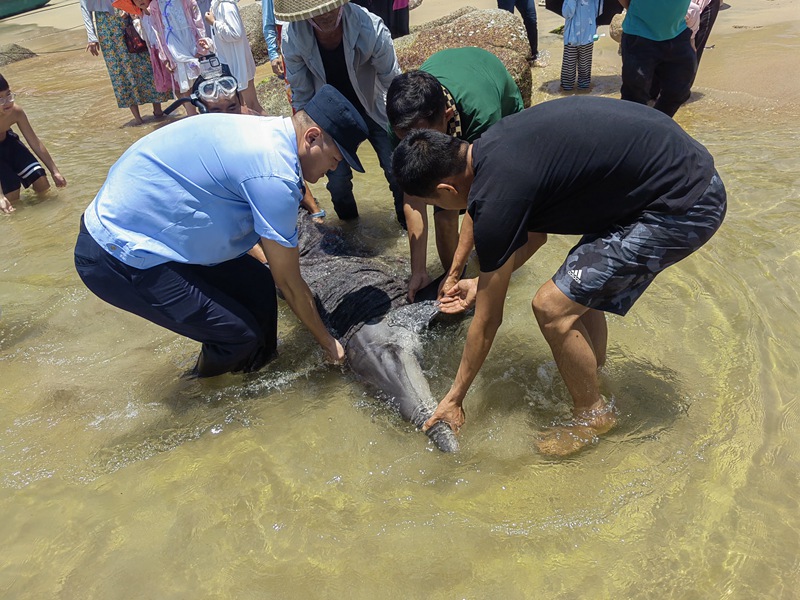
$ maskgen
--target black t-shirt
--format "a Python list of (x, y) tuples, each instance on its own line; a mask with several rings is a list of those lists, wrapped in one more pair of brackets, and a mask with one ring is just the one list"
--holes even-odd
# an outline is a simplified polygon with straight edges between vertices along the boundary
[(545, 102), (503, 119), (491, 127), (473, 145), (472, 153), (475, 176), (469, 196), (468, 209), (474, 221), (475, 246), (483, 272), (499, 269), (516, 250), (526, 243), (528, 232), (587, 234), (604, 231), (611, 226), (629, 223), (645, 210), (669, 213), (680, 213), (702, 196), (714, 173), (713, 159), (709, 152), (664, 114), (644, 105), (609, 98), (574, 97)]
[(354, 89), (349, 77), (342, 41), (334, 50), (327, 50), (318, 44), (319, 51), (325, 72), (326, 82), (338, 90), (344, 97), (348, 99), (362, 115), (365, 111)]

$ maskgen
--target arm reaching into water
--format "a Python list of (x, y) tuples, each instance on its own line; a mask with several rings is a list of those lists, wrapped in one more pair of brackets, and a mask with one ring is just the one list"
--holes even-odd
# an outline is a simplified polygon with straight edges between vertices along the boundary
[(322, 348), (326, 351), (329, 361), (335, 364), (343, 364), (345, 357), (344, 349), (341, 344), (328, 332), (319, 315), (312, 293), (300, 273), (298, 248), (293, 248), (282, 246), (275, 241), (262, 238), (262, 244), (276, 285), (281, 291), (287, 303), (300, 320), (309, 330)]
[(47, 149), (35, 133), (22, 107), (16, 106), (14, 110), (18, 111), (16, 123), (31, 149), (50, 171), (57, 187), (66, 187), (67, 181), (59, 171)]
[(457, 433), (465, 421), (465, 414), (462, 405), (467, 392), (488, 354), (503, 317), (504, 303), (511, 275), (514, 269), (514, 261), (508, 260), (500, 269), (490, 272), (481, 272), (477, 282), (477, 299), (475, 316), (469, 328), (459, 368), (451, 388), (438, 405), (433, 415), (423, 426), (424, 432), (441, 420), (449, 425)]
[(427, 257), (428, 224), (427, 211), (427, 205), (422, 199), (404, 194), (404, 212), (406, 220), (409, 244), (411, 268), (411, 275), (408, 285), (408, 300), (413, 302), (417, 292), (431, 282), (426, 263)]
[[(488, 354), (499, 326), (502, 322), (504, 303), (512, 273), (529, 259), (547, 241), (547, 235), (542, 233), (529, 233), (526, 245), (517, 250), (513, 256), (500, 268), (491, 272), (481, 272), (478, 278), (459, 281), (447, 294), (450, 300), (442, 299), (442, 312), (462, 312), (474, 304), (476, 310), (474, 318), (470, 326), (456, 378), (449, 391), (439, 404), (434, 414), (423, 426), (424, 431), (441, 421), (448, 423), (454, 432), (458, 431), (465, 421), (465, 415), (462, 405), (467, 392)], [(447, 305), (453, 306), (455, 310), (446, 310)]]

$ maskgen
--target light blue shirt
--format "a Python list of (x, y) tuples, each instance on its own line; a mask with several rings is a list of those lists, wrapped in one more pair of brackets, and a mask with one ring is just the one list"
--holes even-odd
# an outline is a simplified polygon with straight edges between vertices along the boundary
[(671, 40), (688, 28), (685, 19), (691, 0), (631, 0), (623, 24), (623, 33), (634, 35), (655, 41), (662, 41)]
[(596, 23), (596, 18), (600, 9), (600, 0), (565, 0), (562, 6), (562, 14), (565, 18), (565, 25), (563, 33), (564, 44), (578, 46), (592, 43), (597, 30)]
[(143, 269), (170, 261), (203, 265), (217, 264), (244, 255), (262, 236), (289, 248), (297, 245), (297, 212), (302, 196), (302, 178), (295, 132), (290, 118), (218, 114), (185, 119), (157, 130), (132, 145), (111, 168), (106, 181), (84, 214), (85, 227), (100, 246), (128, 266)]
[(274, 5), (273, 0), (262, 0), (262, 25), (263, 35), (267, 46), (269, 61), (279, 58), (278, 41), (276, 21), (274, 14)]

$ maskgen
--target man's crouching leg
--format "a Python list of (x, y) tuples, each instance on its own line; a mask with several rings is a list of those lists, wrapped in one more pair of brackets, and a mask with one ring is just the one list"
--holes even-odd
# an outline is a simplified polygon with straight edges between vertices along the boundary
[(203, 343), (197, 362), (191, 374), (198, 377), (210, 377), (229, 372), (251, 372), (259, 370), (277, 356), (277, 302), (274, 282), (268, 268), (249, 256), (245, 256), (213, 267), (191, 267), (191, 271), (202, 281), (200, 294), (206, 299), (202, 313), (198, 314), (198, 323), (186, 325), (198, 328), (198, 335), (187, 335)]
[(352, 171), (348, 164), (344, 161), (339, 163), (336, 169), (327, 173), (328, 178), (327, 189), (331, 195), (331, 200), (335, 211), (340, 220), (351, 220), (359, 218), (359, 212), (353, 192)]
[(533, 300), (532, 307), (540, 328), (550, 347), (560, 373), (573, 400), (573, 417), (572, 422), (546, 430), (537, 441), (538, 450), (544, 454), (561, 455), (571, 454), (596, 441), (597, 436), (609, 431), (617, 421), (612, 407), (599, 392), (598, 368), (604, 363), (606, 354), (607, 330), (604, 314), (581, 305), (569, 299), (550, 279), (539, 290)]
[(274, 281), (268, 268), (248, 254), (212, 267), (171, 262), (144, 269), (130, 267), (108, 253), (90, 236), (81, 218), (80, 230), (75, 249), (75, 267), (80, 277), (90, 291), (106, 302), (120, 309), (139, 316), (157, 325), (204, 344), (201, 354), (191, 374), (204, 377), (213, 376), (232, 371), (252, 371), (261, 368), (277, 353), (277, 299)]

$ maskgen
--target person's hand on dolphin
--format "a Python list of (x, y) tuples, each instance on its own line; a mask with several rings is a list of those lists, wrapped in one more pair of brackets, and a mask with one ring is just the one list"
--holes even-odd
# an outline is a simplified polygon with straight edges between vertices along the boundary
[(465, 421), (465, 414), (461, 402), (456, 400), (450, 400), (448, 395), (439, 403), (434, 413), (422, 426), (422, 431), (426, 432), (438, 422), (443, 422), (449, 425), (454, 434), (458, 434)]
[(424, 288), (433, 281), (425, 270), (420, 273), (413, 273), (408, 283), (408, 300), (413, 303), (417, 292)]
[(460, 275), (456, 274), (449, 274), (445, 277), (444, 277), (440, 283), (439, 288), (437, 294), (437, 299), (441, 301), (445, 294), (454, 288), (458, 283), (460, 279)]
[(326, 361), (334, 365), (342, 365), (345, 363), (346, 357), (343, 347), (337, 339), (333, 338), (333, 343), (326, 350)]
[(477, 294), (478, 278), (471, 278), (467, 279), (462, 279), (449, 289), (442, 287), (445, 291), (440, 300), (440, 306), (441, 312), (448, 314), (455, 314), (464, 312), (474, 306)]

